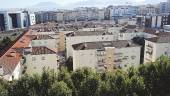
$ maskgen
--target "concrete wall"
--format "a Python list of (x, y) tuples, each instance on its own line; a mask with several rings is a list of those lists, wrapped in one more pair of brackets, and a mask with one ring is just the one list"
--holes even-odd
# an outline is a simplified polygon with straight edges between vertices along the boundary
[(80, 69), (78, 68), (88, 67), (94, 69), (97, 67), (97, 60), (95, 52), (96, 54), (96, 50), (81, 50), (75, 51), (77, 50), (73, 51), (73, 70)]
[(128, 68), (132, 66), (136, 67), (140, 65), (140, 53), (141, 47), (127, 47), (125, 48), (116, 48), (115, 51), (115, 55), (114, 53), (115, 57), (115, 63), (117, 67), (120, 66), (121, 68), (126, 70)]
[(36, 21), (35, 14), (29, 14), (29, 18), (30, 22), (29, 20), (30, 24), (31, 25), (35, 25), (36, 23)]
[(27, 55), (26, 58), (26, 63), (27, 69), (26, 73), (30, 74), (31, 75), (36, 74), (34, 73), (40, 74), (42, 73), (44, 66), (45, 68), (54, 69), (56, 72), (58, 69), (59, 65), (57, 61), (58, 60), (58, 56), (55, 54), (46, 54), (42, 55)]
[(114, 68), (120, 68), (124, 70), (125, 70), (132, 66), (136, 67), (140, 65), (140, 53), (141, 47), (139, 46), (140, 47), (135, 47), (117, 48), (106, 48), (106, 50), (101, 51), (99, 52), (103, 52), (101, 54), (96, 50), (98, 49), (88, 50), (73, 50), (73, 69), (76, 70), (78, 68), (87, 67), (91, 67), (89, 68), (95, 69), (100, 72), (104, 71), (106, 69), (110, 71), (114, 71)]
[(55, 39), (44, 39), (42, 40), (32, 40), (31, 43), (32, 47), (34, 47), (45, 46), (49, 48), (56, 49), (58, 47), (57, 43)]
[[(145, 40), (145, 44), (144, 57), (144, 63), (153, 62), (157, 59), (157, 51), (156, 53), (157, 47), (156, 49), (157, 45), (155, 43)], [(159, 50), (160, 52), (160, 49)], [(161, 50), (162, 50), (162, 49), (161, 48)]]

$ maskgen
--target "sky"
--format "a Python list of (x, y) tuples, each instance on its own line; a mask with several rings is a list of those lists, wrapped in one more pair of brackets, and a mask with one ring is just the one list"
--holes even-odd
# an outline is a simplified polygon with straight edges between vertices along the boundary
[(91, 7), (91, 6), (98, 7), (105, 7), (109, 5), (118, 5), (131, 4), (135, 5), (146, 4), (156, 4), (163, 1), (167, 1), (165, 0), (0, 0), (1, 1), (0, 4), (0, 8), (26, 8), (30, 7), (35, 6), (40, 3), (43, 2), (51, 2), (57, 5), (58, 8), (64, 8), (68, 9), (66, 8), (77, 7), (86, 7), (84, 6)]

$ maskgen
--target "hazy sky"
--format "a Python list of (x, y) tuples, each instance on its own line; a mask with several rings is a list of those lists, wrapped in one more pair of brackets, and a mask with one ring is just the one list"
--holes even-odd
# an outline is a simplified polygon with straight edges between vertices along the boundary
[(129, 2), (131, 4), (139, 4), (154, 3), (154, 4), (157, 3), (164, 1), (167, 1), (165, 0), (0, 0), (1, 1), (0, 4), (0, 8), (23, 8), (35, 5), (41, 2), (52, 2), (57, 4), (58, 6), (67, 8), (72, 7), (88, 6), (103, 7), (109, 5), (125, 4), (127, 3), (125, 2)]

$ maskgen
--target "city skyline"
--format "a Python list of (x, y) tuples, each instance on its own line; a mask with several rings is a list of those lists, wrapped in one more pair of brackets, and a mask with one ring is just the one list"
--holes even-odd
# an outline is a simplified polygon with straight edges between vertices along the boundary
[(54, 6), (56, 6), (56, 8), (64, 8), (66, 9), (78, 7), (98, 7), (100, 8), (105, 7), (109, 5), (121, 5), (130, 4), (134, 5), (151, 4), (156, 4), (160, 2), (166, 1), (168, 0), (152, 0), (154, 1), (150, 0), (122, 0), (116, 1), (118, 0), (92, 0), (94, 1), (90, 0), (35, 0), (37, 1), (33, 0), (12, 0), (14, 1), (6, 0), (2, 0), (0, 6), (1, 4), (0, 8), (27, 8), (34, 7), (32, 8), (36, 7), (34, 8), (41, 6), (39, 7), (48, 6), (48, 3)]

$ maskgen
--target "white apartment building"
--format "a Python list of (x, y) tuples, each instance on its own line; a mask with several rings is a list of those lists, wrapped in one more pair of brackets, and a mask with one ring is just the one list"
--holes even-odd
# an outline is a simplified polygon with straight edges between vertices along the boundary
[(136, 16), (138, 8), (135, 6), (113, 6), (110, 10), (110, 15), (111, 19), (114, 19), (116, 17), (127, 17)]
[(38, 73), (36, 74), (41, 74), (43, 70), (43, 68), (55, 69), (53, 70), (56, 71), (57, 71), (59, 67), (58, 60), (59, 59), (57, 53), (54, 51), (46, 47), (29, 47), (31, 48), (26, 48), (24, 54), (24, 55), (26, 59), (26, 65), (25, 63), (27, 70), (26, 68), (26, 73), (32, 75)]
[(164, 55), (165, 56), (170, 56), (170, 37), (168, 36), (164, 36), (162, 37), (158, 37), (150, 38), (145, 40), (145, 46), (144, 59), (144, 63), (152, 62), (156, 62), (154, 61), (159, 58), (159, 57)]
[(79, 31), (102, 31), (106, 30), (102, 27), (96, 27), (94, 28), (81, 28), (77, 30)]
[(113, 71), (120, 68), (126, 70), (126, 68), (130, 67), (131, 66), (135, 66), (135, 67), (140, 65), (140, 53), (141, 47), (138, 45), (133, 44), (131, 41), (121, 40), (123, 41), (108, 41), (92, 42), (88, 42), (76, 44), (72, 45), (73, 49), (73, 70), (75, 70), (84, 67), (89, 67), (96, 70), (100, 72), (102, 72), (105, 70)]
[(77, 11), (68, 11), (64, 13), (64, 20), (67, 21), (76, 21), (78, 16), (79, 15)]
[(33, 35), (31, 36), (30, 36), (32, 40), (31, 43), (32, 47), (46, 46), (47, 47), (52, 49), (56, 49), (58, 47), (57, 42), (57, 40), (49, 35)]
[(148, 15), (152, 16), (158, 14), (158, 10), (159, 10), (157, 6), (152, 5), (148, 4), (148, 5), (139, 6), (138, 14), (143, 15)]
[(170, 1), (168, 0), (166, 1), (168, 2), (162, 2), (158, 5), (161, 5), (159, 6), (160, 12), (161, 13), (165, 14), (163, 13), (169, 13), (170, 11)]
[(98, 10), (98, 20), (104, 20), (105, 18), (105, 10), (103, 8), (102, 10)]
[(116, 35), (106, 32), (102, 31), (90, 31), (92, 32), (85, 31), (87, 32), (74, 32), (66, 34), (66, 44), (67, 58), (71, 56), (72, 56), (72, 45), (74, 44), (86, 42), (102, 41), (114, 41), (118, 39)]
[(30, 15), (29, 13), (29, 22), (30, 24), (28, 25), (35, 25), (36, 23), (36, 21), (35, 14), (31, 13)]
[(58, 22), (60, 22), (64, 21), (64, 13), (62, 12), (58, 12), (55, 14), (56, 18), (55, 20)]

